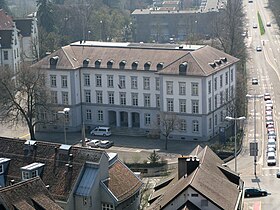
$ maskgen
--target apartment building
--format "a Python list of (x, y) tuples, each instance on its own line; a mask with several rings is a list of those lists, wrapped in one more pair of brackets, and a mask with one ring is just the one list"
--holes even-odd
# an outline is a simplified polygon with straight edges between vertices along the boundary
[(154, 129), (159, 129), (160, 123), (160, 115), (164, 113), (176, 115), (181, 125), (169, 137), (173, 139), (192, 140), (208, 140), (218, 134), (220, 124), (224, 121), (224, 117), (230, 114), (228, 108), (233, 102), (235, 95), (236, 80), (235, 76), (237, 59), (212, 47), (208, 46), (130, 43), (116, 43), (94, 42), (78, 42), (65, 46), (36, 63), (32, 67), (45, 72), (51, 97), (51, 105), (54, 109), (51, 114), (42, 113), (41, 118), (44, 123), (37, 126), (36, 130), (58, 131), (63, 128), (61, 118), (57, 113), (66, 107), (71, 109), (64, 115), (68, 131), (79, 131), (84, 123), (87, 128), (91, 129), (98, 125), (110, 126), (116, 129), (122, 128), (142, 130), (145, 134)]

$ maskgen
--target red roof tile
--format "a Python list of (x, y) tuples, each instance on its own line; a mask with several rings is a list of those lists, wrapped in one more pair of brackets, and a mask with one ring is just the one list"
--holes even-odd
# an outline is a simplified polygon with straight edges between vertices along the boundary
[(0, 30), (9, 30), (13, 29), (14, 24), (13, 21), (12, 17), (11, 17), (8, 15), (6, 13), (3, 9), (0, 9)]

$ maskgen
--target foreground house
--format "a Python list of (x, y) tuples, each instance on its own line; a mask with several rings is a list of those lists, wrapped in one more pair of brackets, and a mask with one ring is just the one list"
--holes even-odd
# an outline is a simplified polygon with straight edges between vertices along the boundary
[(110, 209), (117, 210), (129, 210), (138, 209), (140, 202), (139, 192), (143, 183), (118, 159), (117, 154), (112, 154), (108, 155), (105, 151), (81, 147), (29, 140), (25, 141), (17, 139), (4, 138), (0, 138), (0, 186), (4, 188), (8, 186), (11, 182), (16, 183), (30, 179), (30, 178), (39, 176), (48, 188), (51, 195), (57, 204), (66, 210), (82, 209), (85, 210), (93, 210), (97, 209), (106, 210)]
[(37, 126), (36, 130), (47, 131), (61, 130), (63, 126), (63, 116), (57, 116), (58, 112), (66, 107), (71, 109), (65, 115), (66, 126), (69, 131), (80, 131), (84, 123), (88, 131), (98, 125), (103, 126), (110, 126), (119, 129), (136, 130), (141, 131), (145, 134), (154, 129), (159, 129), (162, 114), (175, 114), (178, 119), (179, 128), (171, 134), (169, 138), (185, 140), (207, 140), (218, 134), (220, 125), (224, 120), (225, 116), (232, 116), (228, 108), (233, 102), (235, 96), (236, 82), (236, 65), (238, 59), (209, 46), (132, 43), (114, 43), (82, 41), (65, 46), (36, 63), (32, 66), (46, 74), (47, 84), (51, 92), (51, 105), (55, 110), (51, 113), (42, 113), (40, 119), (43, 123)]
[(243, 195), (243, 189), (244, 183), (236, 173), (226, 166), (226, 165), (207, 145), (204, 149), (199, 146), (188, 156), (183, 156), (178, 158), (178, 172), (176, 175), (172, 175), (157, 185), (154, 192), (150, 198), (151, 205), (146, 210), (181, 210), (185, 209), (194, 210), (204, 209), (219, 210), (238, 210), (242, 209)]
[(64, 210), (57, 204), (56, 204), (54, 200), (45, 185), (39, 177), (35, 177), (28, 180), (22, 181), (14, 184), (12, 180), (9, 186), (0, 188), (0, 210), (25, 209), (40, 210), (44, 209), (49, 210)]

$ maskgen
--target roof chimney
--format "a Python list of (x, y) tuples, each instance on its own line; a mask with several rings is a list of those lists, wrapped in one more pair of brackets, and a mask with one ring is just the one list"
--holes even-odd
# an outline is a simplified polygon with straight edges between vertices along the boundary
[(184, 176), (186, 175), (187, 176), (191, 174), (199, 165), (199, 160), (195, 155), (194, 157), (190, 156), (183, 156), (178, 158), (178, 177), (179, 179)]

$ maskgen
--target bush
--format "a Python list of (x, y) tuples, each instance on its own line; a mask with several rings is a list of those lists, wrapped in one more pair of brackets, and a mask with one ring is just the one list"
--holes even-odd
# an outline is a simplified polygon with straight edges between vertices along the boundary
[(260, 28), (260, 32), (262, 36), (265, 32), (265, 29), (260, 15), (259, 12), (257, 13), (259, 26)]

